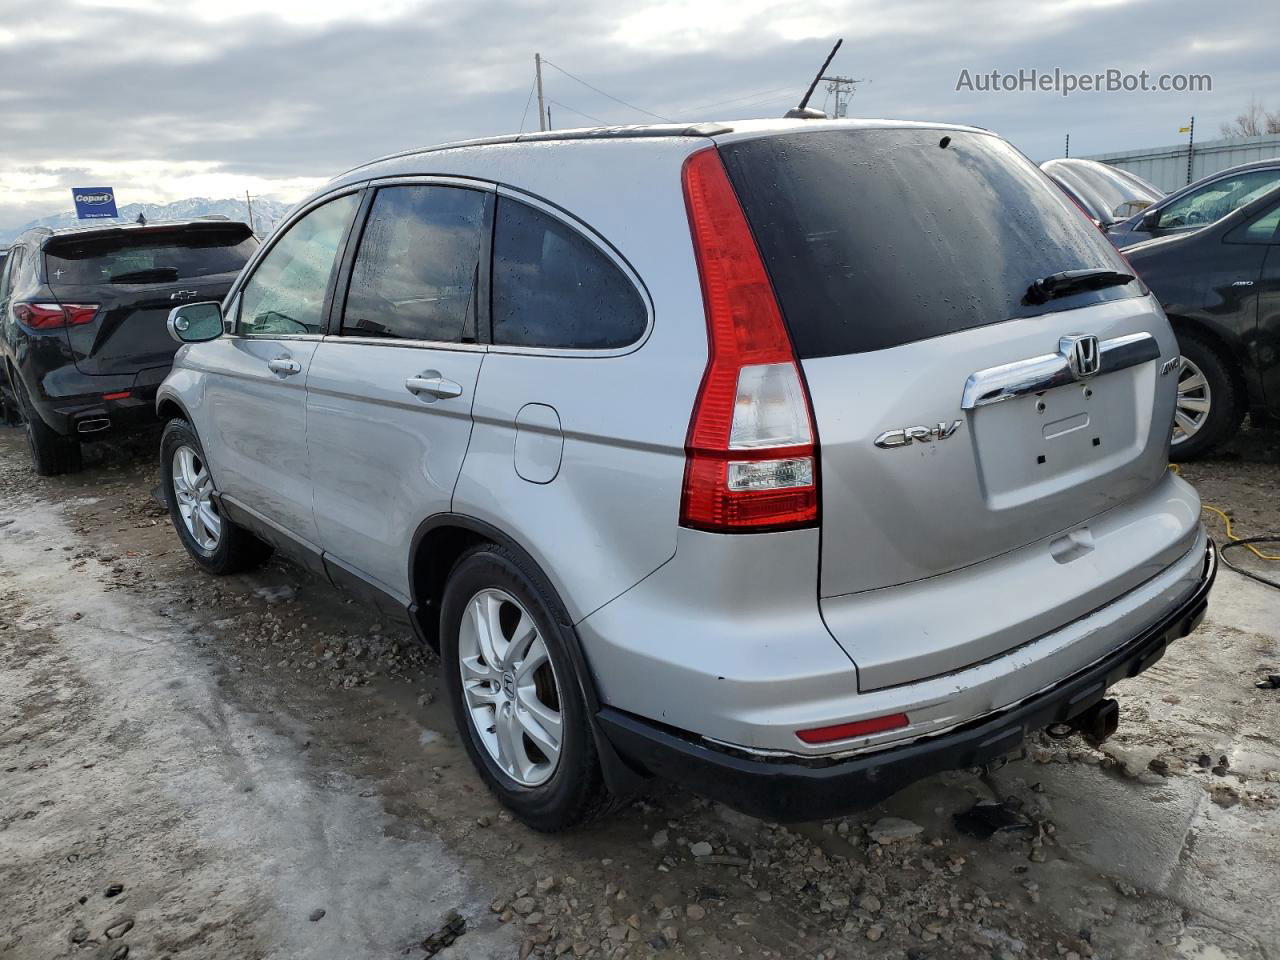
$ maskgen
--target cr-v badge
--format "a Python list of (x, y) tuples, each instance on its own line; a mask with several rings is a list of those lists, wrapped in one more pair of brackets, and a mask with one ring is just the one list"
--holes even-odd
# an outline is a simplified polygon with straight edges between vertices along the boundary
[(944, 440), (952, 436), (961, 425), (962, 421), (958, 419), (949, 425), (940, 421), (935, 427), (915, 426), (886, 431), (875, 438), (874, 443), (877, 447), (888, 449), (905, 446), (917, 441), (928, 442), (935, 440)]

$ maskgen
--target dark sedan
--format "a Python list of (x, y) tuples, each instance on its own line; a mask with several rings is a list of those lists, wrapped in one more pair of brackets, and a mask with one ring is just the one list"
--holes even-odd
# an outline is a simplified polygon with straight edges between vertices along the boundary
[(1177, 461), (1197, 457), (1234, 436), (1246, 412), (1280, 417), (1280, 190), (1279, 186), (1203, 228), (1145, 242), (1126, 248), (1125, 256), (1162, 303), (1178, 337), (1182, 356), (1171, 456)]

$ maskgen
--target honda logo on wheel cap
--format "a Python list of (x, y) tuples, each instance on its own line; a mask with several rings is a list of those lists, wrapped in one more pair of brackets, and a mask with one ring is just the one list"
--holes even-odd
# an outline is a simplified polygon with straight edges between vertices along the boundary
[(1073, 335), (1060, 338), (1059, 352), (1065, 358), (1074, 377), (1079, 380), (1094, 376), (1100, 370), (1100, 352), (1098, 338), (1092, 335)]

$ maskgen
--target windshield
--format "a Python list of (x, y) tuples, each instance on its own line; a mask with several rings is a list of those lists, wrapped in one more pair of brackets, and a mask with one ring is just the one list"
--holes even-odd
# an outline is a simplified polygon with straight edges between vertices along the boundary
[(1137, 178), (1125, 172), (1097, 162), (1064, 159), (1044, 162), (1041, 166), (1045, 173), (1068, 188), (1081, 202), (1090, 216), (1104, 224), (1127, 218), (1160, 199), (1160, 193), (1143, 185)]
[(46, 246), (46, 269), (50, 283), (57, 285), (90, 285), (108, 283), (157, 284), (239, 272), (258, 245), (246, 226), (237, 224), (222, 228), (208, 228), (100, 236), (53, 238)]
[(802, 359), (877, 350), (988, 324), (1140, 294), (1137, 284), (1073, 291), (1044, 305), (1025, 301), (1028, 288), (1036, 280), (1073, 270), (1129, 271), (1110, 243), (1040, 171), (1007, 142), (991, 134), (923, 128), (853, 128), (794, 133), (730, 142), (719, 149), (759, 246), (797, 350)]

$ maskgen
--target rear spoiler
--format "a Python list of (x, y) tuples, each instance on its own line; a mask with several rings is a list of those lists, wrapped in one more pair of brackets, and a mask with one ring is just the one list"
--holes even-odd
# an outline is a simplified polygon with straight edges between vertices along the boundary
[(115, 225), (94, 229), (52, 236), (45, 241), (44, 248), (45, 253), (82, 249), (86, 246), (96, 246), (101, 244), (127, 246), (131, 240), (149, 240), (166, 235), (180, 236), (188, 234), (211, 235), (225, 235), (229, 241), (234, 243), (251, 238), (253, 234), (248, 224), (240, 221), (200, 220), (172, 222), (160, 222), (144, 225)]

